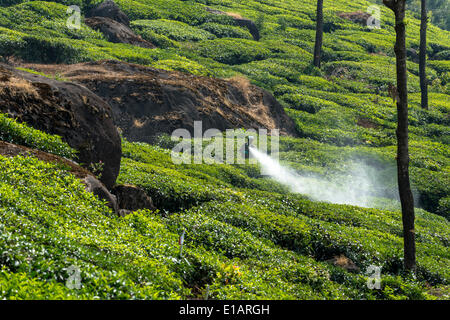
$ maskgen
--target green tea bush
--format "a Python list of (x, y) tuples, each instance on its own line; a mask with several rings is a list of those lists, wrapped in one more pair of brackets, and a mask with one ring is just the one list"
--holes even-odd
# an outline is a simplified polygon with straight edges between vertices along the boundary
[(135, 20), (146, 19), (150, 20), (155, 19), (159, 19), (162, 17), (160, 13), (153, 6), (148, 4), (144, 2), (133, 1), (127, 0), (114, 0), (119, 6), (124, 13), (128, 16), (131, 21)]
[(439, 73), (450, 72), (450, 61), (448, 60), (430, 60), (432, 61), (428, 61), (428, 65)]
[(445, 50), (438, 52), (435, 56), (434, 54), (433, 60), (450, 60), (450, 50)]
[(213, 34), (219, 38), (232, 38), (253, 39), (252, 35), (246, 30), (242, 28), (235, 26), (226, 25), (215, 23), (207, 23), (203, 24), (198, 27), (200, 28), (207, 31), (212, 34)]
[[(253, 204), (253, 208), (248, 205), (242, 205), (231, 203), (222, 203), (212, 202), (191, 210), (197, 213), (194, 225), (195, 230), (201, 230), (202, 220), (199, 216), (201, 214), (228, 224), (251, 233), (255, 237), (269, 240), (280, 246), (301, 254), (311, 255), (320, 260), (336, 255), (343, 254), (362, 266), (381, 261), (387, 261), (394, 258), (399, 259), (398, 252), (401, 248), (401, 232), (395, 231), (395, 228), (389, 227), (394, 234), (351, 224), (347, 227), (341, 224), (337, 229), (336, 223), (320, 222), (314, 218), (310, 219), (303, 216), (301, 211), (284, 215), (282, 210), (275, 214), (258, 204)], [(432, 262), (427, 260), (427, 255), (422, 256), (418, 259), (430, 270), (441, 272), (439, 280), (445, 282), (448, 275), (444, 268), (444, 264), (433, 266)], [(434, 243), (434, 254), (439, 255), (445, 250), (442, 244)], [(250, 252), (245, 254), (235, 251), (227, 255), (231, 257), (239, 256), (241, 258), (256, 254)], [(386, 272), (399, 272), (395, 267), (386, 265)], [(216, 246), (226, 242), (218, 240), (214, 242)], [(229, 248), (238, 248), (235, 244)], [(424, 246), (429, 247), (425, 240)], [(218, 230), (224, 230), (223, 226)], [(360, 237), (363, 233), (366, 237)], [(201, 243), (207, 243), (206, 239)], [(421, 242), (417, 246), (422, 247)], [(394, 224), (399, 226), (398, 221)], [(220, 239), (227, 239), (225, 236)]]
[(132, 21), (131, 25), (134, 29), (145, 30), (151, 30), (158, 34), (163, 35), (173, 40), (178, 41), (198, 41), (212, 39), (216, 37), (208, 31), (192, 27), (182, 22), (163, 19), (158, 20), (140, 20)]
[[(429, 211), (434, 212), (438, 211), (443, 208), (440, 206), (440, 200), (446, 198), (450, 193), (450, 177), (449, 173), (445, 172), (441, 172), (439, 173), (428, 170), (421, 168), (416, 168), (412, 167), (411, 170), (411, 178), (413, 185), (417, 188), (420, 193), (420, 199), (419, 197), (420, 204), (423, 208)], [(448, 216), (448, 213), (444, 213), (444, 214)], [(443, 202), (445, 205), (445, 200)]]
[[(285, 83), (288, 83), (290, 81), (294, 81), (302, 76), (301, 73), (301, 68), (307, 66), (304, 64), (294, 64), (299, 68), (295, 68), (293, 64), (286, 64), (284, 60), (278, 59), (267, 59), (260, 61), (255, 61), (247, 64), (243, 64), (235, 67), (234, 69), (246, 75), (255, 77), (256, 74), (261, 73), (270, 73), (272, 76), (286, 79)], [(263, 87), (268, 87), (269, 82)]]
[(55, 38), (51, 39), (42, 37), (25, 36), (23, 39), (26, 45), (18, 54), (21, 58), (31, 62), (48, 63), (76, 63), (90, 60), (87, 55), (86, 51), (82, 48), (74, 45), (65, 39), (59, 39)]
[(449, 216), (450, 208), (450, 197), (445, 197), (447, 198), (441, 198), (439, 201), (439, 206), (437, 212), (441, 215), (447, 218), (447, 220), (450, 220), (450, 214)]
[(45, 19), (63, 19), (68, 17), (66, 11), (68, 7), (62, 4), (53, 2), (37, 1), (28, 1), (16, 6), (12, 10), (8, 10), (12, 13), (10, 14), (19, 13), (20, 16), (22, 13), (25, 17), (31, 14), (36, 20), (41, 21)]
[(271, 52), (260, 43), (255, 41), (243, 39), (231, 39), (223, 38), (221, 39), (211, 40), (199, 42), (194, 48), (195, 52), (205, 57), (209, 57), (219, 62), (232, 65), (246, 63), (256, 60), (262, 60), (268, 57)]
[(160, 48), (164, 49), (174, 47), (178, 47), (179, 45), (176, 41), (169, 39), (167, 36), (160, 34), (157, 33), (152, 30), (148, 29), (143, 29), (135, 28), (136, 34), (140, 35), (142, 38), (150, 42)]
[(220, 189), (211, 185), (205, 185), (201, 179), (187, 179), (186, 176), (173, 170), (136, 162), (128, 159), (123, 159), (123, 169), (120, 174), (118, 179), (119, 183), (132, 183), (141, 187), (151, 196), (154, 202), (157, 207), (172, 212), (177, 211), (197, 205), (203, 202), (210, 201), (216, 199), (225, 199), (228, 197), (235, 197), (235, 195), (224, 189)]
[(1, 33), (0, 36), (0, 55), (5, 62), (11, 57), (20, 53), (24, 48), (26, 43), (23, 39), (25, 34), (17, 32), (4, 28), (0, 28)]
[[(204, 6), (191, 1), (187, 2), (186, 1), (172, 0), (140, 0), (139, 3), (142, 3), (152, 8), (152, 11), (156, 12), (161, 18), (171, 20), (175, 20), (191, 25), (199, 25), (209, 21), (215, 19), (215, 15), (208, 13), (204, 8)], [(132, 4), (136, 3), (133, 0)]]
[(339, 109), (339, 105), (333, 102), (314, 97), (297, 94), (285, 94), (279, 98), (290, 106), (289, 107), (294, 109), (299, 110), (305, 111), (311, 113), (316, 113), (323, 108), (335, 108)]
[[(79, 299), (168, 299), (176, 299), (190, 291), (183, 287), (181, 278), (174, 273), (175, 265), (173, 259), (177, 254), (176, 246), (177, 240), (175, 235), (165, 232), (159, 218), (153, 216), (146, 219), (145, 236), (134, 227), (133, 216), (123, 220), (116, 219), (107, 207), (92, 194), (88, 193), (81, 181), (50, 164), (41, 162), (32, 158), (0, 158), (0, 244), (2, 248), (0, 259), (3, 268), (2, 272), (14, 273), (17, 278), (26, 273), (27, 280), (22, 279), (23, 289), (4, 287), (4, 281), (0, 281), (0, 294), (3, 299), (21, 295), (31, 298), (42, 298), (51, 294), (44, 291), (46, 282), (49, 289), (56, 289), (53, 294), (59, 297), (69, 292), (63, 289), (69, 275), (67, 270), (72, 265), (80, 270), (80, 290), (71, 290), (70, 294)], [(27, 287), (34, 291), (26, 294)], [(20, 194), (21, 202), (15, 200)], [(10, 286), (15, 283), (12, 277)]]
[(294, 121), (301, 137), (307, 137), (316, 140), (340, 146), (355, 145), (363, 143), (358, 137), (357, 133), (349, 127), (349, 122), (348, 115), (340, 113), (338, 110), (323, 110), (316, 113), (317, 117), (313, 117), (310, 113), (291, 109), (286, 109), (289, 116), (294, 119)]
[(331, 91), (335, 92), (344, 91), (340, 86), (325, 79), (318, 77), (310, 76), (306, 75), (302, 75), (295, 81), (299, 84), (314, 89), (319, 89), (325, 91)]
[[(248, 1), (115, 0), (131, 21), (135, 32), (159, 47), (151, 50), (130, 45), (106, 42), (102, 35), (83, 25), (81, 30), (70, 30), (65, 27), (67, 0), (48, 2), (11, 0), (8, 7), (0, 7), (0, 53), (6, 60), (14, 56), (28, 61), (68, 63), (106, 59), (116, 59), (160, 68), (216, 77), (246, 76), (252, 83), (272, 91), (293, 119), (303, 138), (280, 137), (280, 160), (294, 170), (331, 179), (346, 171), (350, 159), (360, 159), (375, 167), (382, 185), (373, 189), (373, 209), (318, 202), (297, 194), (269, 178), (260, 177), (258, 165), (173, 165), (170, 156), (170, 141), (165, 138), (158, 142), (164, 149), (144, 144), (123, 142), (123, 159), (119, 182), (140, 185), (152, 198), (165, 217), (146, 211), (135, 212), (124, 218), (116, 217), (67, 172), (30, 158), (0, 159), (0, 265), (0, 298), (117, 299), (203, 299), (208, 287), (211, 299), (444, 299), (448, 280), (449, 211), (448, 148), (449, 102), (448, 33), (430, 24), (428, 44), (429, 111), (421, 109), (418, 66), (412, 53), (408, 57), (411, 178), (416, 201), (417, 279), (413, 280), (402, 273), (402, 225), (395, 178), (396, 129), (396, 108), (387, 91), (388, 83), (395, 83), (394, 16), (383, 6), (383, 29), (375, 30), (338, 17), (336, 12), (355, 12), (355, 3), (347, 0), (331, 1), (326, 9), (322, 70), (311, 66), (315, 35), (316, 3), (292, 0)], [(72, 158), (62, 143), (35, 131), (30, 133), (2, 119), (9, 140)], [(257, 23), (262, 37), (258, 42), (252, 40), (246, 30), (236, 26), (232, 16), (207, 13), (205, 6), (243, 15)], [(382, 290), (367, 290), (365, 269), (370, 263), (383, 266)], [(70, 291), (64, 286), (69, 265), (80, 265), (82, 280), (81, 290)], [(408, 14), (407, 47), (418, 50), (420, 21)], [(325, 261), (340, 253), (350, 258), (361, 270), (352, 273)], [(184, 229), (186, 234), (183, 259), (179, 255), (178, 237)], [(71, 1), (85, 10), (96, 1), (75, 0)], [(443, 294), (439, 297), (429, 295), (429, 285)]]
[(71, 159), (75, 159), (76, 151), (68, 146), (66, 143), (61, 140), (61, 137), (54, 135), (50, 135), (30, 127), (25, 124), (19, 123), (4, 114), (0, 114), (0, 140), (33, 148)]
[[(72, 5), (76, 5), (85, 10), (87, 10), (96, 5), (102, 2), (102, 0), (54, 0), (52, 2), (68, 6)], [(1, 0), (0, 5), (4, 4), (5, 6), (23, 3), (31, 2), (33, 1), (28, 0)], [(46, 1), (46, 3), (50, 3), (50, 1)], [(44, 1), (38, 1), (41, 2), (41, 3)]]
[[(273, 17), (277, 19), (277, 20), (280, 25), (280, 21), (281, 22), (285, 24), (285, 26), (302, 30), (302, 29), (306, 29), (315, 30), (315, 23), (312, 21), (304, 17), (299, 17), (291, 15), (287, 15), (285, 14), (283, 15), (277, 15)], [(281, 28), (280, 30), (285, 32), (287, 28)]]
[(23, 0), (3, 0), (0, 2), (0, 6), (10, 6), (23, 2)]
[(28, 277), (26, 273), (12, 273), (7, 271), (5, 267), (0, 270), (0, 297), (7, 298), (11, 300), (63, 300), (76, 298), (76, 296), (65, 286), (60, 283), (50, 282), (35, 279)]
[(66, 24), (66, 20), (46, 20), (38, 27), (34, 27), (26, 30), (30, 34), (32, 34), (37, 36), (42, 34), (51, 30), (57, 34), (66, 36), (72, 39), (81, 39), (85, 40), (94, 39), (105, 39), (104, 35), (100, 32), (87, 27), (83, 22), (80, 26), (82, 27), (79, 29), (71, 29), (67, 28)]
[(344, 39), (351, 43), (357, 44), (360, 48), (362, 47), (366, 52), (371, 53), (383, 53), (389, 56), (394, 56), (393, 46), (392, 45), (395, 41), (395, 37), (392, 35), (388, 35), (384, 33), (372, 32), (366, 32), (360, 31), (360, 32), (345, 30), (347, 31), (340, 31), (339, 33), (341, 39)]

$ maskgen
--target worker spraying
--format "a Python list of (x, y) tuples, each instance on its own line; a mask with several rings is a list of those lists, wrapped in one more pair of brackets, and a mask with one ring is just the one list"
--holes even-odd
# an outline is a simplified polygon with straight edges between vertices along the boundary
[(246, 160), (251, 158), (250, 149), (251, 147), (255, 148), (253, 144), (254, 138), (253, 136), (248, 136), (246, 139), (245, 143), (241, 149), (241, 152), (243, 156)]

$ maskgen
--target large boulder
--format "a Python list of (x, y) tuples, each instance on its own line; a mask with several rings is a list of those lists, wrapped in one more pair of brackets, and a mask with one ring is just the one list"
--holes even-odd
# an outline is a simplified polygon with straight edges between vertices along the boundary
[(129, 27), (110, 18), (104, 17), (92, 17), (85, 19), (85, 24), (92, 28), (101, 32), (105, 35), (108, 41), (115, 43), (123, 43), (130, 44), (141, 47), (146, 48), (156, 48), (153, 44), (143, 39), (139, 36), (134, 33)]
[(255, 41), (259, 41), (260, 39), (260, 35), (258, 27), (255, 24), (252, 20), (245, 18), (233, 17), (237, 26), (244, 27), (248, 29), (250, 33), (253, 37)]
[(124, 210), (131, 212), (136, 211), (142, 209), (146, 209), (154, 211), (157, 210), (153, 203), (152, 199), (148, 196), (146, 192), (137, 186), (125, 184), (126, 185), (117, 185), (113, 188), (111, 192), (117, 197), (118, 205), (119, 209)]
[(175, 129), (186, 128), (192, 135), (194, 132), (194, 121), (202, 121), (203, 131), (214, 128), (224, 131), (228, 129), (279, 129), (281, 135), (298, 136), (294, 123), (271, 93), (251, 84), (248, 80), (241, 78), (227, 80), (196, 76), (179, 72), (167, 71), (111, 60), (63, 66), (31, 65), (32, 68), (48, 73), (57, 72), (64, 77), (84, 85), (101, 97), (112, 106), (115, 124), (120, 127), (127, 140), (152, 143), (156, 137), (163, 133), (171, 134)]
[(105, 186), (87, 170), (81, 167), (76, 163), (70, 160), (48, 153), (38, 150), (19, 145), (14, 144), (3, 141), (0, 141), (0, 155), (8, 157), (22, 156), (27, 157), (34, 157), (42, 161), (61, 165), (66, 168), (76, 177), (82, 181), (85, 186), (87, 191), (92, 193), (102, 199), (106, 201), (107, 206), (111, 208), (115, 213), (119, 215), (119, 211), (117, 201), (115, 196), (109, 192)]
[(100, 4), (96, 7), (90, 10), (86, 15), (86, 17), (104, 17), (109, 18), (118, 22), (124, 25), (129, 26), (130, 24), (129, 19), (126, 14), (122, 11), (120, 9), (114, 1), (110, 0), (106, 0)]
[(108, 207), (110, 207), (113, 211), (119, 215), (119, 208), (116, 196), (111, 193), (97, 178), (92, 175), (88, 175), (81, 180), (85, 184), (87, 191), (92, 193), (102, 199), (106, 201)]
[(367, 26), (368, 19), (371, 17), (371, 14), (361, 11), (358, 11), (354, 12), (340, 12), (336, 14), (341, 18), (346, 19), (363, 26)]
[(258, 41), (260, 40), (260, 33), (258, 28), (255, 23), (251, 20), (246, 18), (244, 18), (239, 15), (222, 11), (206, 7), (205, 10), (212, 14), (221, 15), (226, 15), (232, 17), (236, 25), (238, 26), (247, 28), (255, 40)]
[(121, 152), (121, 139), (113, 121), (113, 116), (110, 106), (103, 100), (84, 86), (66, 81), (59, 81), (46, 77), (18, 70), (6, 65), (0, 65), (0, 112), (6, 113), (21, 122), (25, 122), (36, 129), (49, 133), (58, 135), (72, 147), (78, 151), (78, 161), (88, 168), (92, 166), (102, 167), (101, 180), (109, 189), (114, 185), (120, 168)]

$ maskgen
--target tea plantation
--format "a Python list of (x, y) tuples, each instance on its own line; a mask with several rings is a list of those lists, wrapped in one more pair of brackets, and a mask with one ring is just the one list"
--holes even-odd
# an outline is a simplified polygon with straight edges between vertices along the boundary
[[(392, 12), (381, 6), (381, 29), (372, 29), (338, 16), (340, 12), (364, 11), (376, 1), (356, 0), (325, 1), (323, 65), (320, 70), (311, 66), (314, 39), (316, 1), (282, 0), (207, 0), (189, 1), (167, 0), (115, 0), (131, 21), (131, 29), (159, 48), (150, 49), (108, 42), (102, 34), (82, 24), (80, 31), (66, 28), (67, 5), (79, 5), (83, 13), (100, 1), (75, 0), (41, 1), (2, 0), (0, 8), (0, 55), (6, 60), (13, 56), (28, 61), (42, 63), (73, 63), (106, 59), (116, 59), (166, 69), (219, 78), (244, 77), (273, 93), (296, 123), (300, 137), (281, 137), (279, 155), (282, 163), (302, 173), (328, 178), (347, 171), (346, 164), (351, 160), (363, 161), (375, 169), (383, 185), (372, 193), (377, 203), (368, 208), (314, 201), (260, 175), (257, 165), (175, 165), (171, 159), (170, 141), (164, 136), (157, 145), (122, 141), (123, 155), (118, 183), (136, 184), (149, 194), (159, 211), (154, 213), (142, 209), (120, 219), (64, 167), (28, 157), (0, 157), (0, 299), (176, 299), (197, 298), (222, 299), (450, 299), (450, 226), (448, 221), (450, 210), (450, 32), (429, 25), (428, 44), (429, 111), (420, 107), (419, 67), (415, 55), (418, 49), (420, 21), (409, 11), (407, 27), (411, 178), (417, 203), (416, 216), (417, 274), (413, 275), (402, 272), (403, 246), (401, 213), (395, 196), (396, 108), (388, 92), (388, 84), (395, 84), (394, 19)], [(59, 138), (28, 127), (0, 114), (0, 140), (19, 144), (76, 160), (76, 152)], [(255, 42), (248, 29), (234, 25), (232, 16), (208, 13), (206, 6), (252, 19), (259, 28), (261, 39)], [(381, 266), (381, 290), (368, 289), (366, 269), (372, 265)], [(329, 262), (334, 256), (344, 256), (354, 262), (354, 270), (348, 270)], [(66, 285), (73, 267), (80, 271), (80, 287), (72, 289)], [(179, 236), (185, 232), (184, 248), (180, 253)]]

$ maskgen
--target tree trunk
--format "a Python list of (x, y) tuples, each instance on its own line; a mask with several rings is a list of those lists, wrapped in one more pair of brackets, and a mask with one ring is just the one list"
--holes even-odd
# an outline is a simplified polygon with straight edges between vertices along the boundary
[(421, 16), (420, 39), (420, 46), (419, 69), (420, 78), (421, 94), (421, 105), (423, 109), (428, 109), (428, 86), (426, 74), (426, 62), (427, 40), (427, 24), (428, 20), (427, 13), (427, 0), (421, 0)]
[(383, 0), (383, 3), (388, 7), (394, 11), (395, 18), (396, 41), (395, 46), (398, 96), (397, 107), (398, 118), (397, 135), (397, 160), (398, 182), (399, 192), (402, 210), (403, 233), (404, 239), (404, 268), (409, 271), (415, 271), (416, 266), (415, 251), (415, 237), (414, 222), (415, 218), (414, 207), (414, 201), (410, 185), (409, 172), (409, 157), (408, 134), (408, 104), (407, 81), (406, 54), (406, 39), (405, 12), (406, 0)]
[(323, 0), (318, 0), (317, 3), (316, 25), (316, 35), (314, 53), (314, 57), (313, 64), (318, 68), (320, 68), (321, 64), (321, 56), (323, 37)]

